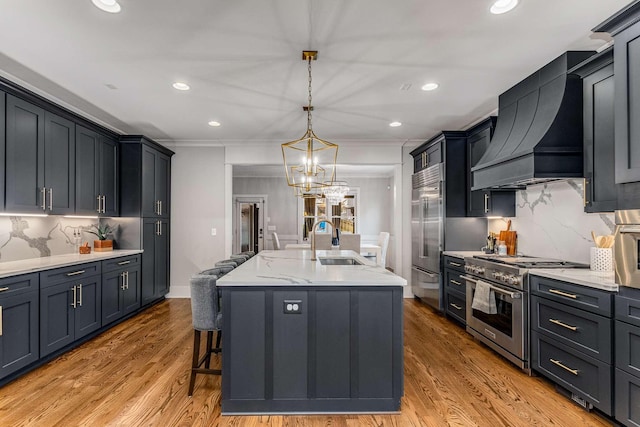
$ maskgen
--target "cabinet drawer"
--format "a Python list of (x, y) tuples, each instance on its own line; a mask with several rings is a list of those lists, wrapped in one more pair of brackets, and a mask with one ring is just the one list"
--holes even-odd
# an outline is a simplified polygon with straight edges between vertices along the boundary
[(609, 292), (582, 286), (570, 283), (531, 275), (530, 285), (532, 294), (540, 296), (578, 308), (608, 317), (612, 317), (613, 307), (613, 294)]
[(639, 300), (617, 296), (615, 298), (615, 319), (632, 324), (640, 327), (640, 300)]
[(444, 268), (447, 269), (452, 269), (457, 270), (461, 272), (464, 272), (464, 260), (460, 258), (448, 256), (444, 256)]
[(532, 331), (531, 335), (532, 343), (532, 368), (589, 402), (608, 415), (612, 415), (612, 366), (588, 356), (538, 332)]
[(37, 291), (39, 288), (39, 278), (37, 273), (33, 273), (31, 274), (27, 274), (0, 279), (0, 300), (5, 297), (22, 294), (31, 291)]
[(446, 295), (445, 305), (445, 309), (446, 313), (460, 322), (466, 325), (466, 305), (465, 298), (461, 297), (458, 293), (454, 292), (448, 292), (444, 295)]
[(93, 275), (100, 274), (101, 272), (101, 267), (100, 262), (78, 264), (73, 266), (49, 270), (40, 273), (41, 288), (50, 286), (70, 280), (80, 280)]
[(626, 426), (635, 426), (640, 427), (640, 379), (616, 368), (615, 373), (615, 419)]
[(608, 364), (612, 364), (612, 349), (613, 321), (608, 318), (571, 307), (535, 296), (531, 296), (532, 316), (532, 327), (538, 331), (544, 333), (577, 350), (585, 353)]
[(466, 281), (461, 278), (462, 273), (461, 273), (447, 269), (444, 276), (445, 278), (445, 292), (451, 291), (459, 294), (462, 296), (466, 296)]
[(615, 337), (616, 347), (615, 351), (616, 367), (626, 371), (629, 373), (640, 377), (640, 327), (631, 325), (623, 322), (615, 321)]
[(122, 269), (137, 268), (140, 264), (140, 260), (141, 258), (139, 254), (129, 256), (116, 258), (108, 260), (102, 261), (102, 272), (104, 273)]

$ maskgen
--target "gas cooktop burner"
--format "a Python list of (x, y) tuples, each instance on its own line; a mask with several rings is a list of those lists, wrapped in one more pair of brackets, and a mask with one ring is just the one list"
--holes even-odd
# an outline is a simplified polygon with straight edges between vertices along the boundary
[(526, 256), (509, 256), (489, 254), (485, 255), (477, 255), (473, 257), (476, 258), (502, 264), (512, 265), (517, 267), (530, 269), (533, 268), (589, 268), (590, 265), (573, 262), (554, 259), (532, 257)]

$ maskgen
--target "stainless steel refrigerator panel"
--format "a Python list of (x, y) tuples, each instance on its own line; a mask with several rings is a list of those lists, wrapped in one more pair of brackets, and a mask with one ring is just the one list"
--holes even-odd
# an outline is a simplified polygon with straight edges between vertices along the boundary
[(441, 304), (442, 298), (441, 299), (440, 273), (425, 271), (414, 266), (412, 268), (411, 281), (412, 291), (415, 296), (420, 298), (424, 302), (436, 309), (442, 310)]

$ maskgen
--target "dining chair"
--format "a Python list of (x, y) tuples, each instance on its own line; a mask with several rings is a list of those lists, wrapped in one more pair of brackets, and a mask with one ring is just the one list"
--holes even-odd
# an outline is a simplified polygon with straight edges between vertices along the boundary
[(386, 232), (380, 232), (377, 242), (377, 245), (381, 247), (380, 254), (380, 259), (376, 259), (376, 263), (384, 269), (386, 265), (386, 258), (388, 246), (389, 245), (390, 233)]
[(340, 235), (340, 239), (339, 250), (350, 250), (354, 251), (359, 254), (361, 249), (360, 250), (361, 240), (361, 234), (356, 234), (344, 233)]
[[(222, 314), (220, 311), (218, 294), (216, 284), (217, 276), (197, 274), (190, 279), (192, 321), (194, 332), (194, 339), (191, 371), (188, 392), (188, 396), (193, 396), (196, 374), (221, 375), (221, 369), (210, 369), (211, 355), (222, 352), (220, 344), (221, 338)], [(207, 332), (205, 353), (200, 357), (200, 341), (202, 332)], [(213, 333), (216, 332), (216, 346), (213, 348)]]
[(272, 235), (273, 249), (276, 250), (280, 250), (280, 244), (278, 236), (276, 232), (273, 232)]

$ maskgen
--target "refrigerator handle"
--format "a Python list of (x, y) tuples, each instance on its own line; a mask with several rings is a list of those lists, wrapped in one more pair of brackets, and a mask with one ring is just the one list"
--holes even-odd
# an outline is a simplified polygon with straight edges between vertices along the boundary
[(422, 274), (428, 275), (429, 276), (433, 278), (435, 277), (439, 277), (439, 273), (430, 273), (424, 270), (422, 270), (416, 267), (412, 267), (412, 270), (414, 270)]

